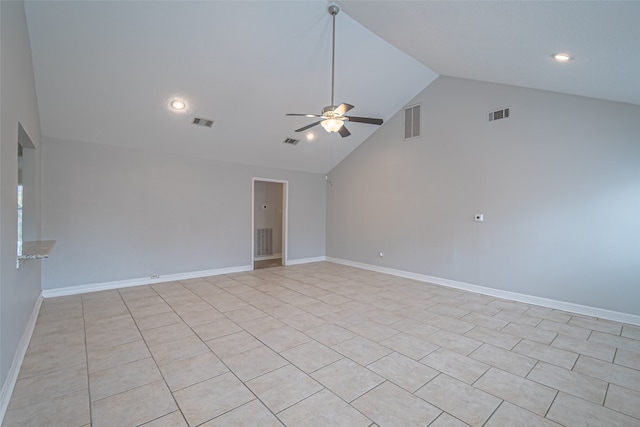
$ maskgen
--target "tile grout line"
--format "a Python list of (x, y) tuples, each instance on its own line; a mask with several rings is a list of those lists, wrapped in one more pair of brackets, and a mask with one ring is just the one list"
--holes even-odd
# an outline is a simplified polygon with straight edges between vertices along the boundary
[(555, 391), (556, 391), (555, 395), (545, 413), (543, 418), (548, 419), (551, 421), (554, 421), (547, 417), (557, 398), (560, 393), (560, 391), (556, 389)]
[[(293, 406), (317, 394), (324, 390), (328, 390), (325, 386), (317, 381), (307, 373), (303, 371), (278, 352), (269, 346), (260, 339), (239, 324), (230, 319), (229, 320), (231, 321), (243, 330), (261, 343), (266, 347), (270, 349), (287, 361), (288, 365), (294, 366), (297, 369), (301, 370), (306, 375), (322, 386), (322, 389), (292, 404), (277, 413), (280, 413)], [(284, 424), (284, 422), (279, 418), (277, 414), (272, 411), (266, 404), (266, 403), (261, 400), (245, 382), (241, 380), (233, 370), (229, 368), (222, 358), (219, 358), (220, 360), (227, 368), (255, 397), (274, 417)], [(254, 379), (259, 378), (270, 373), (282, 368), (283, 367), (279, 367), (274, 369), (257, 376), (247, 381), (250, 381)], [(246, 303), (254, 308), (264, 313), (264, 311), (250, 303)], [(312, 340), (314, 339), (303, 333), (304, 332), (300, 332)], [(211, 419), (217, 418), (225, 414), (221, 414)], [(234, 408), (224, 413), (227, 413), (236, 409)], [(246, 350), (245, 352), (237, 353), (240, 354), (244, 353), (251, 350)], [(258, 291), (264, 294), (267, 292)], [(266, 316), (273, 317), (268, 315), (269, 314), (265, 313)], [(302, 343), (297, 346), (303, 345), (305, 343)], [(246, 402), (243, 406), (250, 402)], [(250, 286), (254, 289), (256, 287)]]
[[(451, 416), (457, 419), (454, 415), (439, 407), (436, 403), (430, 402), (416, 394), (418, 391), (422, 389), (441, 375), (448, 376), (448, 375), (438, 370), (438, 374), (428, 381), (414, 392), (414, 393), (411, 394), (431, 405), (444, 413), (446, 413)], [(434, 422), (443, 414), (441, 414), (432, 422)], [(452, 378), (454, 377), (449, 377)]]
[[(195, 335), (207, 348), (220, 362), (224, 365), (228, 372), (223, 373), (210, 378), (208, 378), (198, 382), (182, 388), (181, 390), (206, 381), (210, 380), (210, 379), (218, 377), (227, 373), (231, 373), (254, 397), (255, 398), (236, 407), (217, 415), (211, 419), (203, 421), (200, 425), (206, 423), (234, 410), (247, 404), (255, 400), (259, 401), (272, 415), (277, 418), (277, 416), (253, 391), (246, 383), (246, 382), (239, 378), (237, 374), (225, 363), (223, 359), (217, 356), (214, 351), (209, 348), (204, 340), (195, 332), (191, 326), (187, 323), (183, 319), (166, 300), (162, 295), (158, 294), (169, 306), (172, 310), (191, 330)], [(277, 354), (280, 355), (280, 354), (264, 343), (260, 339), (256, 337), (237, 323), (226, 316), (224, 312), (220, 313), (228, 320), (232, 322), (236, 325), (259, 341), (265, 346), (269, 348)], [(167, 383), (167, 388), (168, 388), (175, 402), (183, 417), (186, 421), (186, 417), (182, 411), (178, 403), (175, 399), (174, 393), (169, 387)], [(185, 287), (189, 291), (208, 304), (214, 309), (218, 310), (211, 305), (208, 301), (204, 300), (201, 296), (192, 291), (192, 290)], [(264, 373), (256, 377), (251, 379), (252, 380), (261, 376), (265, 375), (283, 367), (279, 367)], [(231, 295), (234, 295), (229, 292), (220, 288), (214, 284), (211, 285), (228, 293)], [(164, 375), (160, 369), (156, 361), (156, 364), (164, 380)], [(250, 305), (257, 309), (259, 308)], [(227, 336), (232, 334), (222, 335)], [(291, 364), (288, 360), (286, 361)], [(183, 287), (185, 286), (181, 284)], [(220, 337), (216, 337), (215, 339)], [(236, 281), (235, 279), (232, 280)], [(166, 379), (165, 382), (166, 385)], [(146, 345), (146, 340), (145, 343)], [(246, 350), (249, 351), (251, 350)], [(241, 354), (243, 353), (238, 353)], [(153, 353), (152, 356), (153, 358)], [(154, 360), (155, 362), (155, 357)], [(180, 359), (183, 360), (185, 359)], [(249, 381), (251, 380), (246, 380)], [(324, 390), (324, 385), (323, 388)]]
[(606, 402), (609, 391), (611, 384), (610, 382), (607, 382), (607, 387), (605, 393), (605, 395), (602, 402), (602, 406), (606, 408), (605, 404)]
[[(173, 393), (168, 385), (160, 367), (154, 357), (144, 336), (139, 328), (138, 324), (121, 292), (118, 289), (118, 293), (126, 308), (137, 329), (139, 334), (147, 349), (163, 381), (165, 386), (169, 392), (174, 402), (177, 409), (181, 414), (183, 418), (186, 422), (186, 418)], [(151, 289), (157, 294), (164, 300), (151, 285), (147, 285)], [(143, 387), (149, 384), (146, 384), (130, 389), (131, 390), (142, 387)], [(171, 413), (164, 414), (157, 418), (161, 418)], [(142, 424), (148, 423), (153, 420), (149, 420)]]
[[(505, 400), (501, 399), (501, 401), (498, 405), (487, 418), (483, 424), (482, 425), (484, 426), (491, 420), (493, 416), (505, 402)], [(518, 406), (517, 404), (516, 406)], [(522, 409), (524, 409), (523, 407)]]
[(84, 339), (85, 359), (86, 363), (87, 385), (88, 404), (90, 425), (94, 425), (93, 414), (92, 402), (91, 395), (90, 374), (89, 369), (88, 350), (87, 339), (87, 328), (85, 316), (85, 303), (84, 298), (81, 294), (80, 296), (83, 325)]

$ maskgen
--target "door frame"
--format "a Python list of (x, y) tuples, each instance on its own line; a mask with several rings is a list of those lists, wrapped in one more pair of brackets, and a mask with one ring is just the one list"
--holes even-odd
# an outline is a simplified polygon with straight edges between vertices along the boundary
[(286, 266), (288, 262), (288, 184), (288, 180), (281, 180), (256, 177), (252, 177), (251, 200), (251, 270), (254, 270), (255, 254), (255, 183), (258, 181), (265, 182), (278, 183), (282, 184), (283, 197), (282, 216), (282, 265)]

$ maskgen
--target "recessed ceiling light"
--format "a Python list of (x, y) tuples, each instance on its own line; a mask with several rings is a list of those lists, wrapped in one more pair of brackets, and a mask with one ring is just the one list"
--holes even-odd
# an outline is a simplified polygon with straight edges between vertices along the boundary
[(312, 141), (314, 140), (316, 136), (315, 133), (311, 132), (309, 132), (306, 134), (306, 138), (308, 141)]
[(186, 108), (186, 104), (184, 101), (175, 99), (177, 100), (175, 100), (171, 101), (170, 106), (175, 110), (182, 110)]
[(558, 62), (567, 62), (573, 59), (568, 53), (564, 53), (560, 52), (562, 53), (556, 53), (551, 56)]

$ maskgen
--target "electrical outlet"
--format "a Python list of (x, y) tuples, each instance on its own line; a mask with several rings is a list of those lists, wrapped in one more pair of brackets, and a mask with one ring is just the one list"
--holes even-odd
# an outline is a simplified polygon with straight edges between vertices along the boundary
[(160, 275), (158, 274), (152, 274), (151, 277), (151, 279), (156, 279), (160, 278)]

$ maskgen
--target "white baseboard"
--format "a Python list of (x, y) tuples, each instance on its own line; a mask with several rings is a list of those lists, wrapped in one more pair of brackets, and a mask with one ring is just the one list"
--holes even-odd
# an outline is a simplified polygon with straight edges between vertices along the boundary
[(20, 369), (28, 348), (35, 327), (39, 312), (43, 299), (42, 292), (38, 297), (17, 348), (14, 354), (13, 360), (4, 383), (0, 392), (0, 424), (2, 424), (12, 394), (17, 381)]
[[(41, 295), (45, 298), (64, 296), (122, 288), (183, 280), (234, 273), (252, 271), (253, 267), (250, 265), (239, 266), (192, 272), (166, 275), (162, 275), (158, 278), (153, 279), (149, 278), (143, 278), (131, 279), (82, 285), (43, 290)], [(325, 261), (325, 257), (316, 257), (314, 258), (308, 258), (292, 260), (287, 260), (287, 265), (295, 265), (308, 263)]]
[(378, 266), (332, 257), (326, 257), (326, 261), (392, 275), (440, 285), (509, 300), (561, 310), (578, 314), (640, 326), (640, 316), (636, 315), (562, 301), (513, 292), (460, 282), (452, 280)]
[(287, 260), (286, 265), (289, 266), (304, 264), (318, 262), (327, 261), (326, 257), (322, 256), (318, 257), (316, 257), (299, 259), (291, 260)]
[[(326, 261), (416, 280), (496, 297), (580, 314), (640, 326), (640, 316), (594, 307), (497, 289), (400, 270), (337, 258), (321, 256), (317, 257), (287, 260), (287, 266)], [(240, 266), (168, 275), (164, 275), (157, 279), (143, 278), (92, 284), (45, 290), (42, 291), (41, 297), (46, 298), (121, 288), (197, 278), (241, 272), (252, 271), (252, 265)]]
[(42, 290), (42, 296), (46, 298), (71, 295), (123, 288), (137, 286), (198, 278), (249, 271), (253, 270), (251, 265), (239, 266), (176, 274), (162, 275), (158, 278), (141, 278), (91, 284), (52, 289)]

